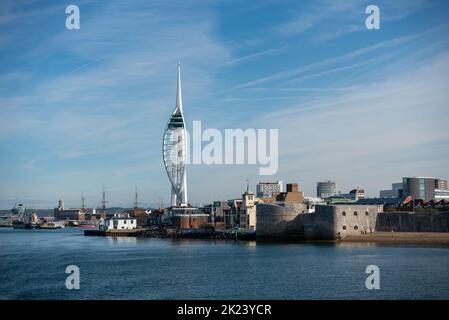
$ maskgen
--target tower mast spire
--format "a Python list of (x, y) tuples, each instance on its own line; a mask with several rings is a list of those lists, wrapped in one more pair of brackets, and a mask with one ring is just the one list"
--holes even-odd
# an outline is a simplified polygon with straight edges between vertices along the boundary
[(180, 65), (180, 61), (178, 61), (178, 65), (177, 82), (177, 86), (176, 105), (176, 109), (180, 111), (182, 113), (183, 111), (182, 103), (182, 99), (181, 80), (181, 74)]
[(174, 112), (171, 115), (164, 131), (162, 150), (164, 165), (169, 179), (172, 186), (171, 195), (171, 203), (172, 207), (177, 206), (188, 206), (186, 172), (186, 154), (187, 146), (186, 137), (187, 135), (183, 113), (182, 98), (180, 64), (178, 61), (176, 104)]

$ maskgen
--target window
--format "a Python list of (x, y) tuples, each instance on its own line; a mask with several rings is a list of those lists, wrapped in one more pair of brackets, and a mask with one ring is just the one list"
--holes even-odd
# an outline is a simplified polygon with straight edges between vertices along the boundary
[(354, 216), (358, 216), (358, 212), (356, 211), (354, 211)]
[(126, 222), (128, 221), (124, 220), (124, 224), (128, 223)]
[(346, 230), (346, 226), (345, 225), (341, 228), (344, 230)]
[(365, 215), (368, 216), (369, 216), (369, 211), (365, 211)]
[(358, 226), (356, 224), (354, 227), (354, 230), (358, 230)]
[(344, 210), (342, 213), (342, 216), (346, 216), (346, 212)]

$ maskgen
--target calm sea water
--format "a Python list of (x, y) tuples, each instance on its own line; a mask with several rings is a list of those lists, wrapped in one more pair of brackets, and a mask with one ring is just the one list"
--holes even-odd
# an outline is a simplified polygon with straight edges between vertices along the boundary
[[(51, 230), (15, 230), (8, 228), (0, 228), (0, 299), (449, 299), (449, 248), (362, 245), (352, 244), (324, 245), (310, 244), (263, 244), (252, 242), (119, 238), (97, 237), (85, 237), (80, 229)], [(381, 290), (366, 290), (365, 285), (365, 267), (373, 264), (380, 268)], [(65, 286), (65, 267), (73, 264), (80, 268), (80, 290), (68, 290)]]

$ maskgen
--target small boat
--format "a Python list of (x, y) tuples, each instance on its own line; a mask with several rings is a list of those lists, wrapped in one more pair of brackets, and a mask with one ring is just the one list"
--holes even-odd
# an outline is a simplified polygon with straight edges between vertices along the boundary
[(82, 228), (97, 228), (97, 225), (92, 223), (79, 223), (77, 226), (77, 227)]
[(60, 229), (65, 227), (63, 223), (56, 221), (57, 222), (53, 221), (52, 222), (44, 223), (39, 224), (38, 227), (40, 229)]
[(12, 225), (14, 229), (34, 229), (38, 226), (36, 224), (32, 223), (26, 223), (22, 221), (13, 221)]

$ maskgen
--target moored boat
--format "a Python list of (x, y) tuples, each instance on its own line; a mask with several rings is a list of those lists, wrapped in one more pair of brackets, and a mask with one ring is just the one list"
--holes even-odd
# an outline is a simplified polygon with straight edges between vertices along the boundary
[(92, 223), (86, 223), (88, 222), (84, 223), (84, 222), (82, 223), (78, 223), (77, 227), (82, 228), (97, 228), (98, 226), (96, 224)]

